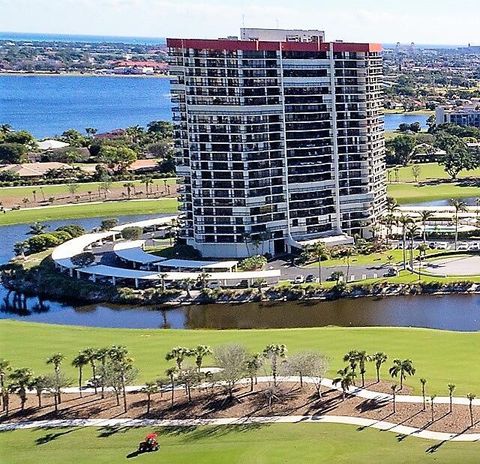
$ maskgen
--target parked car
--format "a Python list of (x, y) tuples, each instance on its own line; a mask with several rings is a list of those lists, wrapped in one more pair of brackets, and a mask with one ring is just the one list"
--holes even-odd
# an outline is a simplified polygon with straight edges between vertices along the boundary
[(469, 244), (464, 242), (461, 242), (457, 244), (457, 251), (468, 251), (469, 249)]
[(435, 244), (435, 248), (439, 250), (447, 250), (449, 248), (449, 244), (446, 242), (436, 242)]
[(480, 243), (476, 242), (472, 242), (474, 243), (469, 244), (469, 250), (472, 251), (480, 251)]
[(238, 283), (236, 285), (237, 288), (248, 288), (248, 281), (244, 279), (245, 280), (242, 280)]
[(394, 268), (389, 268), (384, 274), (383, 276), (386, 277), (394, 277), (398, 276), (398, 271)]
[(311, 274), (307, 275), (307, 276), (305, 280), (305, 282), (309, 283), (313, 283), (317, 282), (318, 279), (312, 274)]
[(208, 288), (213, 289), (221, 288), (221, 283), (218, 281), (210, 281), (208, 284)]
[(296, 276), (294, 280), (294, 284), (303, 284), (305, 281), (305, 277), (303, 275), (300, 275)]

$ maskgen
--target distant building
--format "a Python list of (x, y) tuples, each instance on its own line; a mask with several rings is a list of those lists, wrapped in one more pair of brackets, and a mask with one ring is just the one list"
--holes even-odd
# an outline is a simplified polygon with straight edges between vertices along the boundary
[(172, 82), (173, 118), (175, 126), (177, 173), (185, 183), (180, 189), (184, 226), (180, 235), (204, 256), (221, 257), (243, 257), (256, 253), (278, 255), (320, 240), (330, 244), (351, 243), (354, 233), (369, 235), (369, 227), (383, 211), (386, 199), (383, 118), (381, 45), (368, 43), (325, 42), (323, 31), (253, 29), (241, 30), (241, 37), (215, 40), (191, 39), (168, 39)]
[(168, 64), (164, 62), (148, 61), (138, 61), (126, 60), (115, 63), (113, 70), (114, 74), (143, 74), (147, 75), (156, 74), (168, 74)]
[(39, 150), (54, 150), (68, 147), (69, 145), (70, 144), (61, 141), (50, 139), (48, 140), (44, 140), (37, 143), (37, 146)]
[(460, 106), (449, 105), (451, 106), (437, 106), (435, 112), (435, 119), (437, 125), (445, 124), (449, 123), (467, 127), (467, 126), (480, 128), (480, 99), (474, 99)]
[(56, 170), (69, 170), (74, 169), (69, 165), (64, 163), (54, 162), (37, 162), (33, 163), (15, 164), (0, 166), (0, 172), (8, 171), (17, 174), (20, 178), (29, 179), (40, 179), (44, 177), (49, 171)]

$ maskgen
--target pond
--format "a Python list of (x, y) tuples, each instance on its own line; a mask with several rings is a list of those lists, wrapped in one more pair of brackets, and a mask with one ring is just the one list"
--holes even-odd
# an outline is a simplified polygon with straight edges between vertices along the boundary
[[(405, 206), (419, 206), (423, 207), (444, 206), (449, 206), (450, 204), (450, 200), (448, 199), (445, 199), (441, 200), (434, 200), (423, 202), (406, 204)], [(466, 203), (466, 205), (471, 206), (476, 206), (478, 200), (480, 196), (480, 189), (479, 192), (479, 197), (468, 197), (460, 198), (458, 199)]]
[[(187, 306), (175, 308), (147, 307), (134, 307), (108, 304), (86, 305), (72, 305), (35, 298), (17, 298), (0, 286), (0, 319), (12, 319), (36, 322), (101, 327), (198, 329), (199, 328), (226, 329), (315, 327), (332, 325), (349, 327), (376, 326), (421, 327), (462, 331), (480, 331), (480, 295), (416, 296), (402, 296), (379, 299), (367, 298), (317, 302), (288, 302), (276, 303)], [(13, 243), (24, 238), (28, 225), (0, 226), (0, 234), (2, 245), (0, 249), (0, 263), (6, 262), (11, 258)], [(89, 229), (99, 225), (101, 218), (77, 220), (57, 221), (49, 222), (50, 231), (62, 224), (77, 223)], [(120, 218), (122, 222), (140, 220), (151, 216), (131, 216)]]
[(427, 122), (429, 115), (423, 114), (396, 113), (395, 113), (387, 113), (384, 117), (384, 127), (386, 131), (393, 131), (398, 129), (400, 124), (404, 123), (411, 124), (416, 122), (420, 123), (422, 129), (427, 129)]

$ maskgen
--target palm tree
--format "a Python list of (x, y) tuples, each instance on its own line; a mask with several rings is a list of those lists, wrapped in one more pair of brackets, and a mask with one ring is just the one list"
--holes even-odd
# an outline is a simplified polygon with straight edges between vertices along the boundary
[(392, 384), (394, 385), (391, 385), (392, 395), (392, 401), (393, 409), (393, 413), (396, 413), (396, 394), (398, 386), (396, 384)]
[(421, 378), (420, 380), (422, 387), (423, 406), (423, 410), (427, 409), (426, 408), (426, 385), (427, 381), (425, 378)]
[[(109, 353), (109, 348), (104, 347), (97, 350), (96, 349), (95, 360), (100, 361), (101, 364), (102, 374), (100, 377), (101, 393), (101, 398), (104, 399), (105, 395), (104, 396), (105, 388), (105, 381), (103, 373), (105, 372), (106, 364)], [(96, 383), (96, 379), (94, 379), (95, 385)]]
[(205, 289), (207, 285), (208, 279), (212, 276), (204, 270), (202, 270), (200, 274), (199, 274), (197, 278), (197, 282), (201, 285), (202, 289)]
[(288, 350), (285, 344), (270, 344), (265, 347), (262, 353), (264, 357), (270, 359), (271, 365), (272, 374), (274, 381), (274, 386), (278, 385), (277, 384), (278, 360), (285, 358)]
[(318, 274), (319, 282), (321, 285), (322, 281), (322, 267), (321, 263), (324, 258), (326, 257), (327, 253), (326, 247), (324, 243), (319, 241), (314, 244), (310, 246), (310, 252), (314, 255), (318, 262)]
[(249, 244), (252, 240), (251, 238), (251, 234), (247, 232), (246, 232), (242, 234), (242, 237), (246, 247), (248, 257), (250, 257), (251, 253), (249, 248)]
[(36, 195), (37, 191), (36, 190), (32, 190), (33, 202), (36, 203), (37, 199)]
[(148, 414), (150, 413), (151, 403), (151, 395), (157, 393), (158, 393), (159, 389), (157, 382), (152, 381), (150, 382), (146, 382), (146, 384), (141, 390), (141, 392), (146, 394), (147, 396), (147, 409), (146, 413)]
[(409, 224), (413, 222), (413, 220), (409, 217), (402, 214), (398, 219), (398, 223), (402, 226), (402, 240), (403, 262), (403, 268), (405, 271), (406, 267), (406, 247), (407, 231), (407, 227)]
[[(11, 365), (9, 361), (4, 359), (0, 359), (0, 391), (4, 393), (5, 387), (5, 379), (8, 374), (9, 371), (11, 371)], [(2, 409), (4, 412), (6, 406), (2, 400)]]
[(466, 210), (466, 203), (460, 200), (455, 199), (451, 199), (449, 203), (455, 208), (455, 214), (454, 218), (455, 226), (455, 252), (457, 249), (458, 235), (459, 217), (459, 213), (461, 212), (465, 212)]
[(181, 281), (180, 284), (183, 289), (185, 289), (187, 296), (187, 298), (192, 299), (191, 290), (191, 289), (195, 283), (195, 280), (192, 278), (186, 278)]
[(210, 347), (206, 345), (198, 345), (196, 348), (191, 351), (191, 356), (195, 357), (195, 363), (199, 372), (200, 372), (202, 365), (204, 357), (208, 356), (208, 355), (212, 354), (212, 351)]
[(398, 376), (400, 380), (400, 391), (403, 387), (403, 381), (407, 375), (414, 375), (416, 371), (413, 365), (413, 361), (409, 359), (401, 360), (396, 358), (393, 362), (393, 366), (390, 368), (389, 372), (392, 378)]
[(453, 394), (455, 390), (456, 386), (455, 384), (448, 384), (449, 396), (449, 412), (452, 413), (453, 405)]
[(86, 133), (89, 137), (92, 137), (99, 131), (95, 128), (88, 127), (84, 129)]
[(145, 184), (146, 194), (148, 196), (150, 192), (150, 186), (153, 182), (153, 178), (150, 176), (143, 176), (141, 180), (141, 182)]
[(380, 382), (380, 370), (383, 363), (385, 363), (388, 357), (384, 352), (375, 352), (370, 358), (375, 364), (377, 380), (377, 383)]
[(33, 378), (30, 384), (29, 388), (34, 389), (36, 393), (38, 400), (38, 407), (42, 409), (42, 395), (44, 391), (48, 388), (49, 384), (48, 378), (45, 376), (38, 376), (34, 378)]
[(259, 235), (255, 235), (254, 237), (253, 235), (251, 242), (255, 250), (255, 254), (259, 256), (259, 252), (260, 246), (262, 244), (262, 240), (260, 239)]
[(35, 222), (29, 226), (29, 231), (26, 233), (29, 235), (39, 235), (45, 233), (48, 227), (48, 226), (39, 222)]
[(12, 132), (13, 129), (11, 125), (9, 124), (1, 124), (0, 127), (0, 133), (5, 134)]
[(422, 224), (422, 229), (423, 241), (425, 244), (426, 240), (426, 223), (434, 216), (433, 212), (426, 210), (424, 210), (420, 212), (420, 217)]
[(123, 187), (126, 189), (127, 193), (127, 198), (130, 199), (131, 199), (131, 192), (134, 187), (135, 184), (131, 182), (127, 182), (123, 184)]
[(72, 360), (72, 366), (78, 369), (79, 372), (78, 381), (80, 396), (81, 397), (83, 396), (82, 391), (82, 390), (83, 368), (87, 365), (89, 364), (89, 360), (85, 353), (83, 352), (79, 352), (77, 356)]
[(66, 356), (60, 353), (56, 353), (47, 359), (46, 364), (50, 366), (50, 364), (54, 366), (54, 372), (56, 383), (56, 392), (55, 394), (59, 404), (61, 404), (61, 391), (59, 386), (60, 384), (61, 365)]
[(358, 357), (359, 369), (361, 375), (362, 383), (362, 387), (366, 386), (365, 385), (366, 361), (367, 362), (368, 362), (370, 358), (366, 351), (358, 351), (357, 353)]
[(471, 424), (472, 428), (474, 424), (473, 409), (473, 401), (476, 397), (476, 395), (472, 393), (468, 393), (467, 396), (468, 401), (469, 399), (469, 410), (470, 416)]
[(92, 375), (94, 382), (94, 389), (96, 395), (98, 393), (97, 380), (96, 367), (96, 362), (98, 359), (98, 350), (94, 348), (89, 347), (85, 349), (82, 352), (86, 358), (88, 363), (90, 364), (92, 371)]
[(254, 383), (257, 384), (257, 374), (259, 370), (263, 364), (262, 357), (262, 353), (256, 353), (251, 356), (246, 362), (246, 370), (250, 377), (250, 391), (254, 391)]
[(185, 347), (177, 346), (178, 347), (174, 347), (171, 351), (166, 354), (165, 358), (167, 361), (174, 360), (176, 362), (178, 370), (182, 370), (182, 364), (186, 357), (189, 357), (193, 355), (193, 353), (191, 349)]
[(350, 265), (351, 257), (353, 254), (353, 249), (349, 248), (347, 248), (344, 253), (344, 258), (346, 262), (347, 266), (346, 273), (346, 282), (348, 282), (350, 269)]
[(168, 276), (168, 273), (163, 273), (159, 274), (161, 285), (162, 292), (165, 292), (166, 288), (166, 284), (165, 281)]
[(335, 386), (339, 384), (342, 390), (342, 401), (345, 401), (346, 393), (351, 386), (354, 385), (354, 380), (356, 376), (354, 372), (348, 367), (346, 367), (337, 371), (337, 377), (333, 381), (333, 385)]
[(389, 239), (392, 234), (392, 230), (393, 226), (397, 223), (397, 217), (393, 214), (388, 214), (383, 217), (383, 223), (386, 225), (387, 229), (386, 237), (386, 241), (387, 245), (389, 243)]
[(9, 387), (10, 392), (15, 393), (20, 397), (21, 403), (21, 410), (23, 413), (27, 397), (27, 391), (32, 381), (33, 377), (32, 371), (28, 368), (21, 368), (13, 370), (9, 377), (11, 383)]
[(411, 272), (415, 271), (414, 270), (414, 263), (413, 265), (414, 257), (414, 239), (415, 237), (418, 233), (420, 229), (416, 223), (412, 222), (407, 227), (407, 233), (410, 239), (410, 264)]
[[(354, 375), (354, 379), (356, 376), (356, 370), (358, 365), (359, 359), (359, 352), (356, 350), (351, 350), (346, 354), (344, 355), (343, 360), (344, 362), (348, 362), (350, 368)], [(353, 380), (353, 384), (355, 385), (355, 380)]]
[(430, 396), (431, 414), (431, 421), (433, 424), (434, 420), (434, 401), (436, 397), (436, 395), (432, 395)]
[(178, 372), (178, 368), (176, 367), (170, 367), (165, 371), (166, 375), (170, 378), (171, 388), (171, 404), (173, 407), (174, 402), (175, 384), (175, 379)]
[(391, 197), (387, 197), (386, 202), (386, 209), (388, 213), (393, 214), (397, 209), (398, 211), (399, 206), (398, 202), (393, 198)]
[(124, 346), (119, 346), (115, 345), (110, 348), (109, 352), (109, 356), (112, 361), (116, 364), (120, 372), (121, 387), (123, 395), (123, 400), (124, 410), (126, 413), (128, 409), (126, 395), (125, 374), (127, 369), (132, 365), (133, 361), (128, 355), (128, 349)]

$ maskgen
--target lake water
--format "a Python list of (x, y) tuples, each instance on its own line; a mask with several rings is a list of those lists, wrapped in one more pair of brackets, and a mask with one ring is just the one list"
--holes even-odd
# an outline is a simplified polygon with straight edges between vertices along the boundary
[(26, 129), (39, 138), (60, 134), (67, 129), (72, 128), (82, 131), (87, 127), (95, 127), (100, 132), (137, 125), (144, 126), (149, 122), (155, 120), (171, 120), (170, 87), (169, 78), (117, 77), (38, 76), (0, 76), (0, 124), (7, 123), (17, 129)]
[[(0, 124), (7, 123), (18, 129), (30, 130), (37, 138), (60, 134), (67, 129), (72, 128), (82, 131), (87, 127), (97, 128), (101, 132), (136, 125), (144, 126), (152, 120), (171, 120), (170, 85), (168, 78), (127, 77), (31, 76), (0, 76)], [(425, 128), (427, 116), (406, 114), (385, 114), (385, 130), (396, 130), (401, 122), (410, 124), (417, 121)]]
[[(0, 319), (12, 319), (39, 322), (100, 327), (157, 328), (201, 328), (224, 329), (315, 327), (332, 325), (343, 326), (381, 326), (422, 327), (463, 331), (480, 331), (480, 295), (417, 296), (395, 297), (380, 299), (368, 298), (319, 302), (298, 302), (227, 305), (188, 306), (170, 309), (159, 307), (135, 307), (107, 304), (85, 305), (74, 305), (45, 300), (40, 300), (36, 297), (28, 298), (25, 305), (15, 304), (14, 296), (0, 286)], [(0, 226), (0, 264), (8, 261), (13, 255), (12, 250), (14, 243), (25, 238), (29, 225)], [(101, 218), (46, 222), (52, 230), (61, 225), (72, 223), (80, 224), (88, 230), (100, 225)], [(125, 222), (145, 219), (151, 216), (123, 216), (120, 222)]]

